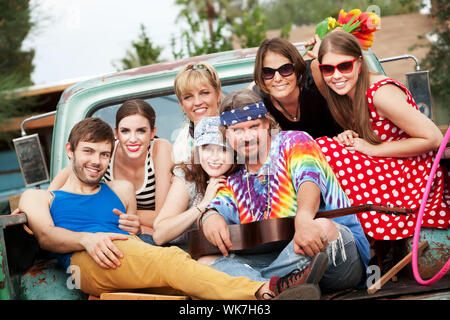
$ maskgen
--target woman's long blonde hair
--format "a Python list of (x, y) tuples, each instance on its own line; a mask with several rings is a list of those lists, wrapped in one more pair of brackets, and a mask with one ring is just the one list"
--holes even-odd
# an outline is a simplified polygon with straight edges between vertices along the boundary
[(369, 109), (366, 98), (366, 92), (369, 88), (370, 84), (370, 74), (368, 66), (364, 59), (363, 53), (358, 41), (354, 36), (346, 32), (337, 31), (329, 34), (323, 39), (318, 53), (318, 57), (319, 63), (322, 63), (322, 59), (325, 54), (330, 52), (357, 57), (361, 56), (361, 67), (356, 84), (354, 101), (353, 103), (348, 95), (340, 95), (336, 93), (326, 85), (326, 92), (325, 96), (331, 113), (338, 124), (345, 130), (352, 130), (358, 133), (359, 137), (364, 139), (373, 144), (377, 144), (382, 143), (380, 139), (371, 128)]

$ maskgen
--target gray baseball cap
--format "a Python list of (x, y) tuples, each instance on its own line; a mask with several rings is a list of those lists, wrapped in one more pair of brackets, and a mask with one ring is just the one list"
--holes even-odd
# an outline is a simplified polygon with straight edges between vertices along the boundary
[(195, 127), (194, 132), (194, 143), (197, 147), (209, 144), (213, 144), (226, 147), (228, 146), (224, 143), (222, 135), (219, 130), (220, 122), (220, 116), (215, 117), (206, 117), (200, 120)]

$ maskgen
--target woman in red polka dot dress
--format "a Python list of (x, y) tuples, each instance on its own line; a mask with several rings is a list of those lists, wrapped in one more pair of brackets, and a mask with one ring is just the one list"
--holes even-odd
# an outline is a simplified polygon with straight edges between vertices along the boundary
[[(333, 139), (325, 137), (316, 140), (322, 150), (353, 205), (370, 203), (382, 205), (389, 204), (413, 209), (414, 214), (407, 216), (368, 212), (358, 214), (362, 227), (368, 236), (377, 240), (395, 240), (413, 236), (418, 212), (437, 149), (442, 141), (442, 134), (432, 121), (420, 113), (409, 91), (397, 81), (369, 72), (356, 38), (346, 32), (333, 32), (323, 39), (319, 51), (320, 68), (326, 87), (326, 98), (331, 111), (337, 122), (346, 130)], [(445, 167), (439, 167), (427, 202), (421, 226), (445, 229), (449, 226), (450, 211), (449, 174)]]

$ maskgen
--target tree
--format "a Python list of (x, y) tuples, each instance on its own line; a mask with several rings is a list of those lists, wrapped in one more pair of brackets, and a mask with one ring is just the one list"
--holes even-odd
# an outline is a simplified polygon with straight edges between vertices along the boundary
[(164, 60), (158, 59), (163, 49), (163, 47), (153, 45), (150, 39), (146, 33), (146, 28), (142, 23), (140, 26), (140, 32), (138, 41), (132, 41), (132, 47), (135, 51), (126, 50), (126, 56), (118, 61), (122, 64), (120, 65), (115, 65), (113, 61), (113, 66), (119, 71), (160, 62)]
[(22, 48), (22, 43), (35, 23), (31, 22), (31, 9), (29, 4), (29, 0), (2, 0), (0, 3), (0, 79), (12, 74), (16, 74), (18, 82), (15, 81), (11, 83), (14, 87), (19, 86), (29, 85), (33, 84), (31, 80), (31, 74), (34, 69), (32, 61), (35, 53), (34, 50), (24, 51)]
[[(172, 36), (171, 42), (172, 50), (175, 59), (183, 58), (185, 55), (192, 56), (222, 51), (231, 50), (233, 37), (237, 39), (241, 47), (254, 47), (259, 45), (262, 40), (266, 37), (266, 20), (257, 0), (177, 0), (176, 4), (183, 7), (177, 19), (184, 19), (189, 25), (189, 30), (183, 30), (179, 37)], [(283, 35), (288, 36), (290, 29), (290, 23), (285, 29)]]
[(421, 0), (401, 0), (397, 1), (375, 0), (317, 0), (313, 1), (309, 0), (269, 0), (262, 3), (263, 11), (267, 18), (267, 28), (272, 29), (282, 28), (286, 21), (299, 25), (317, 24), (325, 18), (329, 16), (337, 17), (341, 8), (347, 11), (356, 8), (365, 11), (370, 6), (378, 6), (381, 16), (414, 12), (418, 11), (421, 6)]
[(185, 19), (189, 26), (190, 30), (183, 30), (179, 38), (178, 49), (176, 48), (177, 42), (174, 35), (171, 40), (172, 52), (176, 59), (183, 58), (185, 55), (192, 56), (217, 52), (231, 50), (232, 46), (230, 41), (223, 33), (227, 24), (223, 9), (227, 6), (228, 1), (220, 0), (216, 1), (212, 0), (176, 0), (176, 4), (182, 7), (178, 19)]
[[(28, 0), (2, 0), (0, 3), (0, 126), (4, 122), (13, 117), (20, 116), (28, 113), (33, 99), (26, 99), (19, 96), (14, 89), (32, 85), (31, 74), (34, 68), (33, 64), (34, 52), (33, 48), (25, 52), (22, 47), (22, 43), (31, 30), (35, 25), (31, 18), (31, 8)], [(0, 140), (8, 140), (11, 138), (1, 133)]]
[(436, 119), (442, 124), (448, 124), (450, 120), (450, 114), (448, 106), (448, 102), (450, 99), (450, 23), (450, 4), (444, 1), (432, 0), (431, 15), (434, 21), (434, 28), (432, 34), (436, 40), (427, 45), (429, 49), (427, 56), (421, 61), (422, 69), (429, 69), (429, 73), (431, 90), (433, 94), (436, 110), (439, 115)]
[(243, 15), (239, 22), (234, 20), (233, 26), (234, 34), (238, 39), (241, 47), (244, 48), (253, 47), (257, 47), (266, 37), (267, 30), (266, 25), (266, 18), (262, 12), (261, 8), (258, 6), (249, 12), (243, 12)]

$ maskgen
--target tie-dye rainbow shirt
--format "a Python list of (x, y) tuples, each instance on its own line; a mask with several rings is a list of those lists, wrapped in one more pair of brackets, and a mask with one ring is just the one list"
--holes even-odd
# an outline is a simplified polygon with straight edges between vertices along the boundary
[[(320, 149), (315, 142), (307, 133), (299, 131), (284, 131), (272, 138), (269, 157), (257, 173), (247, 173), (244, 166), (237, 172), (228, 177), (226, 187), (219, 190), (215, 198), (210, 205), (219, 211), (226, 219), (228, 224), (258, 221), (267, 218), (277, 218), (295, 216), (297, 208), (297, 191), (303, 182), (312, 181), (320, 188), (322, 196), (320, 210), (328, 210), (350, 206), (347, 196), (343, 191)], [(268, 201), (270, 206), (268, 211)]]
[[(264, 219), (264, 212), (267, 208), (268, 198), (269, 197), (270, 210), (267, 218), (278, 218), (295, 216), (297, 208), (297, 191), (302, 183), (309, 181), (313, 182), (320, 188), (321, 196), (320, 211), (341, 208), (350, 206), (349, 199), (343, 190), (319, 147), (309, 134), (299, 131), (283, 131), (271, 139), (271, 146), (268, 158), (256, 174), (247, 174), (244, 166), (237, 172), (229, 176), (225, 187), (220, 189), (208, 208), (214, 208), (224, 217), (227, 224), (247, 223)], [(355, 214), (331, 219), (335, 222), (348, 227), (353, 234), (359, 254), (366, 269), (370, 258), (370, 247), (359, 221)]]

